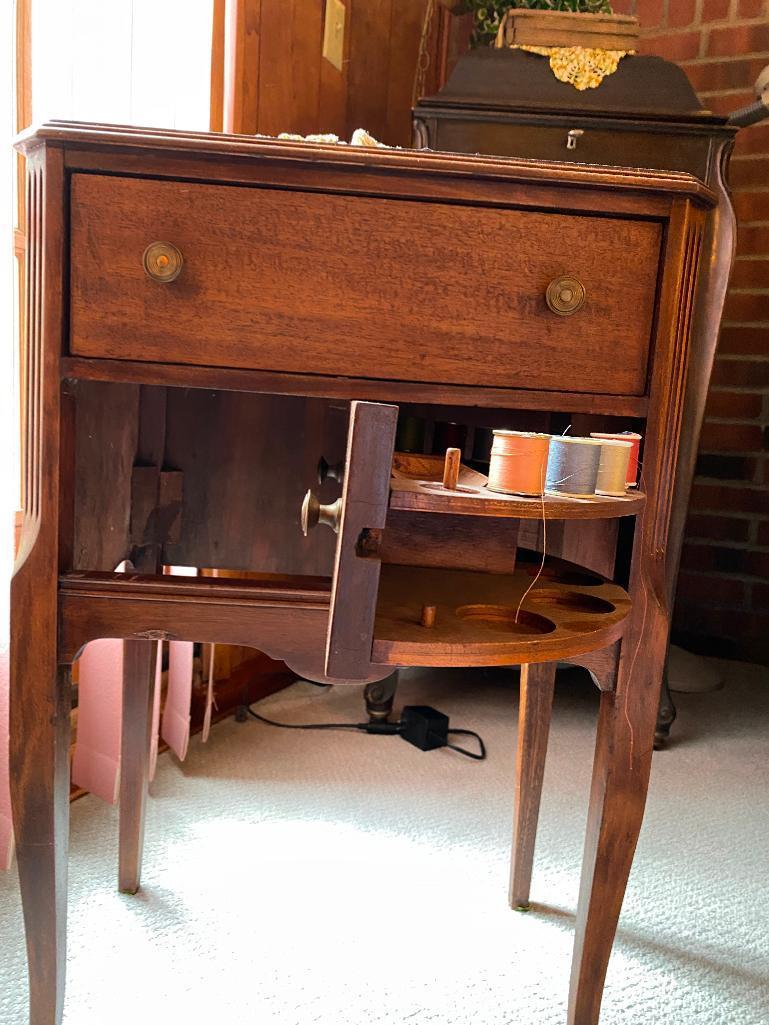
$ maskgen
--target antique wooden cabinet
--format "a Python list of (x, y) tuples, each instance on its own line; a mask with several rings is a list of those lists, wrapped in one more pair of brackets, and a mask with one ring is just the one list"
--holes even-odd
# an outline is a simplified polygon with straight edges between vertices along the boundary
[[(726, 183), (728, 163), (737, 127), (704, 108), (681, 67), (657, 56), (629, 56), (596, 88), (580, 91), (554, 77), (545, 58), (522, 50), (479, 48), (462, 55), (442, 90), (420, 99), (414, 110), (414, 145), (445, 151), (568, 161), (578, 169), (596, 163), (689, 172), (713, 188), (718, 201), (708, 214), (694, 306), (694, 327), (688, 373), (684, 420), (679, 446), (667, 568), (669, 602), (674, 600), (690, 495), (704, 410), (735, 246), (736, 220)], [(658, 741), (664, 741), (676, 712), (665, 684), (658, 723)]]
[[(87, 641), (100, 637), (126, 638), (119, 884), (126, 892), (138, 889), (148, 746), (150, 678), (157, 642), (173, 638), (253, 645), (315, 679), (344, 683), (380, 680), (406, 665), (523, 665), (511, 901), (522, 906), (528, 895), (555, 663), (561, 659), (588, 666), (602, 692), (568, 1012), (570, 1025), (593, 1025), (645, 802), (669, 616), (666, 559), (690, 348), (693, 297), (710, 190), (686, 174), (280, 142), (244, 137), (52, 123), (21, 137), (28, 168), (29, 301), (26, 355), (24, 528), (12, 589), (12, 746), (14, 814), (29, 956), (32, 1023), (59, 1025), (64, 997), (70, 667)], [(428, 460), (414, 467), (393, 454), (398, 406), (486, 425), (565, 425), (577, 414), (594, 429), (641, 425), (645, 438), (641, 487), (632, 497), (590, 500), (517, 498), (489, 493), (475, 475), (446, 488)], [(586, 571), (577, 564), (595, 524), (623, 521), (629, 554), (610, 575)], [(305, 527), (321, 518), (338, 530), (299, 532), (300, 503), (321, 454), (345, 466), (304, 509)], [(551, 559), (537, 576), (543, 519), (551, 535), (576, 522), (569, 564)], [(548, 304), (548, 289), (566, 276), (580, 279), (585, 301), (567, 315)], [(249, 579), (163, 576), (165, 564), (237, 569), (261, 574)], [(434, 624), (425, 622), (424, 606), (436, 606)], [(128, 557), (136, 572), (113, 572)]]

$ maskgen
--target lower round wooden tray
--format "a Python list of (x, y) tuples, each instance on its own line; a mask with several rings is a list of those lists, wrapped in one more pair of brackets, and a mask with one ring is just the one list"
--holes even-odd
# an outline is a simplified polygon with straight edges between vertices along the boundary
[[(534, 561), (519, 561), (513, 575), (382, 565), (372, 658), (373, 663), (398, 666), (490, 666), (552, 661), (606, 647), (621, 636), (632, 601), (622, 588), (589, 571), (559, 559), (547, 558), (544, 570), (521, 604), (521, 599), (540, 568), (541, 558), (534, 553)], [(423, 605), (436, 606), (435, 624), (430, 628), (420, 625)]]

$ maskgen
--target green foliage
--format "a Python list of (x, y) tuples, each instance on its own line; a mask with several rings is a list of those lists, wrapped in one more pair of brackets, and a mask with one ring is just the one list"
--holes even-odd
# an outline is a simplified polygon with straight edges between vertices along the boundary
[(465, 8), (473, 12), (475, 20), (473, 39), (473, 46), (490, 45), (494, 41), (502, 18), (508, 9), (512, 7), (530, 9), (585, 13), (600, 13), (611, 14), (612, 10), (610, 0), (511, 0), (468, 0)]

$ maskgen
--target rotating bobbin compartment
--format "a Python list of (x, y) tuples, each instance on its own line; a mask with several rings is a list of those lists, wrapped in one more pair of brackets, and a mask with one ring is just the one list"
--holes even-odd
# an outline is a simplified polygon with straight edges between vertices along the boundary
[[(609, 646), (621, 637), (631, 602), (624, 588), (576, 565), (535, 553), (517, 546), (521, 520), (554, 520), (610, 518), (636, 515), (644, 505), (643, 493), (616, 497), (591, 497), (590, 501), (553, 495), (530, 497), (490, 492), (485, 475), (462, 464), (460, 450), (450, 450), (445, 457), (392, 452), (397, 407), (368, 403), (353, 403), (346, 465), (337, 472), (342, 491), (338, 501), (315, 512), (318, 504), (310, 491), (304, 501), (312, 521), (337, 529), (338, 537), (325, 669), (329, 678), (363, 679), (376, 668), (403, 666), (481, 666), (519, 664), (566, 659)], [(326, 453), (321, 465), (331, 465)]]

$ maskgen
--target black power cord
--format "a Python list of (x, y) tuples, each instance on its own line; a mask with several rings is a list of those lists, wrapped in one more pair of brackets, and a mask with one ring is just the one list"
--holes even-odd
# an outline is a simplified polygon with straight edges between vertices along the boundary
[[(249, 706), (247, 710), (249, 715), (260, 722), (275, 727), (287, 729), (356, 731), (382, 735), (398, 735), (423, 751), (445, 747), (475, 760), (485, 760), (486, 749), (482, 738), (472, 730), (449, 728), (449, 717), (428, 706), (406, 706), (403, 710), (401, 720), (397, 722), (377, 721), (362, 723), (344, 723), (292, 724), (277, 722), (257, 713)], [(480, 751), (474, 752), (450, 743), (447, 738), (452, 735), (470, 736), (477, 740)]]

